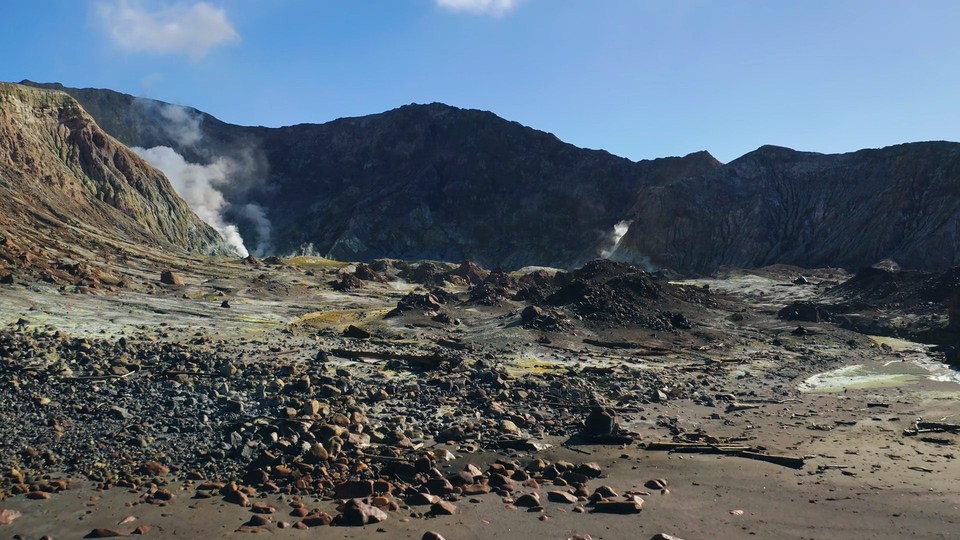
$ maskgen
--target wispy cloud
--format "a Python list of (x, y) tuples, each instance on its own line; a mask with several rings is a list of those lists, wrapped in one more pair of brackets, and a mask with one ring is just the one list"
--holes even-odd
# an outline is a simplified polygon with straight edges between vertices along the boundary
[(516, 7), (518, 0), (435, 0), (438, 6), (454, 11), (482, 15), (502, 16)]
[(114, 44), (124, 51), (163, 54), (184, 54), (195, 59), (203, 57), (214, 47), (239, 40), (239, 35), (227, 17), (226, 11), (205, 2), (166, 4), (150, 9), (141, 0), (114, 0), (96, 5), (96, 14)]

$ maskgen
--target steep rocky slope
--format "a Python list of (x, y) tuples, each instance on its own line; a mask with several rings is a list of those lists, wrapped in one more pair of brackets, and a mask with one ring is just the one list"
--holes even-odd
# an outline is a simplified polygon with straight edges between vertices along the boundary
[(199, 220), (175, 192), (164, 176), (102, 130), (74, 99), (64, 93), (0, 83), (0, 237), (0, 254), (11, 263), (19, 257), (21, 263), (46, 249), (67, 245), (91, 248), (111, 241), (131, 243), (147, 249), (186, 250), (209, 253), (225, 253), (221, 239), (212, 229)]
[(757, 267), (779, 262), (807, 267), (834, 266), (857, 268), (891, 257), (906, 268), (939, 269), (960, 264), (960, 144), (945, 142), (907, 144), (835, 155), (800, 152), (768, 145), (748, 154), (707, 175), (645, 190), (641, 197), (646, 203), (621, 243), (617, 256), (628, 259), (645, 256), (655, 265), (696, 272), (709, 272), (721, 265)]
[[(527, 265), (577, 266), (613, 246), (609, 240), (615, 224), (631, 215), (638, 204), (637, 194), (643, 186), (661, 185), (715, 170), (721, 164), (704, 151), (686, 157), (634, 162), (602, 151), (586, 150), (562, 142), (554, 136), (481, 111), (460, 109), (441, 104), (411, 105), (376, 115), (273, 129), (233, 126), (201, 112), (104, 90), (65, 88), (112, 134), (131, 147), (169, 146), (192, 162), (209, 163), (224, 156), (242, 164), (241, 177), (221, 189), (234, 210), (252, 201), (264, 207), (272, 226), (272, 244), (275, 252), (288, 253), (310, 245), (317, 253), (350, 260), (367, 260), (379, 257), (457, 260), (472, 258), (487, 266), (516, 268)], [(247, 238), (257, 234), (238, 212), (228, 213)]]
[[(66, 88), (118, 139), (131, 146), (170, 146), (191, 162), (210, 163), (223, 156), (241, 164), (232, 183), (220, 187), (234, 210), (252, 201), (263, 206), (272, 224), (273, 250), (286, 254), (309, 244), (319, 253), (346, 259), (400, 258), (475, 259), (485, 265), (512, 268), (528, 265), (576, 266), (612, 248), (612, 231), (619, 221), (633, 222), (613, 255), (615, 259), (685, 272), (708, 273), (723, 265), (754, 267), (777, 263), (858, 268), (889, 257), (912, 269), (940, 269), (960, 263), (960, 145), (951, 142), (915, 143), (838, 155), (825, 155), (765, 146), (724, 166), (704, 151), (684, 157), (637, 162), (563, 143), (555, 137), (481, 111), (459, 109), (440, 104), (404, 106), (381, 114), (280, 128), (249, 128), (227, 124), (201, 112), (104, 90)], [(255, 234), (253, 225), (229, 210), (246, 237)]]

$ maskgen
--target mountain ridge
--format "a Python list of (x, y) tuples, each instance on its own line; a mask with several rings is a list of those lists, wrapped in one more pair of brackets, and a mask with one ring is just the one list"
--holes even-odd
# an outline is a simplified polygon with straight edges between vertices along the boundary
[[(723, 265), (754, 266), (779, 263), (858, 267), (891, 257), (908, 266), (931, 269), (959, 263), (960, 241), (952, 231), (959, 218), (948, 209), (960, 204), (953, 161), (960, 144), (944, 141), (909, 143), (836, 154), (800, 151), (768, 144), (724, 164), (704, 150), (679, 157), (634, 161), (600, 150), (581, 149), (549, 134), (477, 109), (462, 109), (439, 103), (405, 105), (377, 114), (275, 128), (235, 126), (193, 109), (185, 109), (202, 134), (201, 143), (180, 141), (163, 126), (170, 121), (155, 111), (175, 106), (109, 91), (63, 87), (116, 131), (120, 140), (131, 146), (171, 146), (193, 162), (209, 162), (232, 152), (246, 159), (248, 176), (221, 188), (234, 208), (252, 202), (262, 205), (272, 223), (272, 243), (277, 252), (313, 251), (332, 257), (354, 260), (381, 258), (474, 259), (485, 265), (510, 269), (534, 264), (570, 268), (613, 249), (617, 224), (631, 223), (612, 258), (691, 273), (708, 273)], [(910, 192), (935, 201), (936, 210), (924, 214), (924, 205), (896, 195)], [(237, 214), (245, 237), (254, 232)]]
[(0, 82), (0, 207), (3, 242), (1, 258), (14, 265), (30, 249), (66, 252), (86, 246), (126, 243), (173, 252), (181, 250), (224, 255), (226, 250), (219, 235), (198, 219), (162, 174), (102, 130), (74, 99), (65, 93)]

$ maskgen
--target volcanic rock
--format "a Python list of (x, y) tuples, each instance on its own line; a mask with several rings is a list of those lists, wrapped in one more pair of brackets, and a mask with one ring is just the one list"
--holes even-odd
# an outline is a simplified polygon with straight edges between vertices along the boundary
[(183, 279), (177, 274), (171, 270), (166, 270), (161, 273), (160, 279), (161, 283), (168, 285), (179, 286), (185, 285)]
[(381, 510), (373, 506), (367, 504), (358, 499), (351, 499), (344, 504), (340, 510), (340, 514), (333, 520), (333, 525), (346, 526), (362, 526), (381, 522), (388, 519), (388, 515)]

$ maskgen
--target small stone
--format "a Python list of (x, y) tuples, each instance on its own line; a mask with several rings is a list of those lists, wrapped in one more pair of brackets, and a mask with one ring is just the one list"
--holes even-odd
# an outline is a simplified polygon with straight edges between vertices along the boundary
[(92, 530), (83, 538), (100, 538), (123, 537), (128, 535), (111, 529), (101, 528), (97, 528)]
[(641, 513), (643, 500), (635, 496), (627, 501), (602, 501), (596, 502), (593, 508), (593, 513), (628, 514)]
[(661, 479), (656, 479), (648, 480), (644, 485), (646, 488), (651, 489), (661, 490), (666, 489), (668, 483), (666, 479), (659, 478)]
[(433, 531), (426, 531), (421, 538), (421, 540), (446, 540), (440, 533)]
[(306, 527), (310, 528), (330, 525), (333, 521), (333, 517), (327, 513), (321, 512), (317, 512), (315, 513), (306, 515), (299, 523), (301, 523)]
[(505, 419), (500, 421), (500, 428), (501, 432), (510, 433), (518, 433), (519, 429), (517, 425), (513, 422)]
[(0, 525), (7, 525), (11, 523), (16, 519), (22, 516), (22, 512), (16, 510), (4, 509), (0, 511)]
[(591, 500), (598, 499), (606, 499), (615, 498), (619, 496), (617, 492), (611, 487), (606, 485), (602, 485), (595, 489), (594, 493), (590, 496)]
[(145, 474), (152, 476), (160, 476), (165, 475), (170, 473), (170, 469), (162, 464), (156, 461), (145, 461), (141, 467), (141, 471)]
[(356, 326), (350, 325), (344, 330), (343, 335), (345, 337), (355, 339), (367, 339), (371, 337), (370, 332)]
[(372, 480), (356, 480), (344, 482), (334, 487), (334, 496), (339, 499), (351, 499), (364, 498), (374, 494), (374, 486)]
[(419, 492), (412, 495), (406, 499), (406, 503), (411, 506), (421, 506), (432, 505), (440, 501), (440, 497), (431, 494)]
[(592, 478), (598, 477), (602, 475), (602, 469), (600, 465), (594, 462), (586, 463), (580, 465), (576, 468), (576, 472), (585, 476)]
[(531, 494), (526, 494), (522, 495), (515, 500), (513, 504), (518, 507), (532, 508), (540, 506), (540, 502), (539, 495), (535, 493)]
[(454, 515), (458, 513), (458, 509), (455, 505), (448, 501), (443, 501), (441, 500), (431, 506), (431, 513), (434, 515)]
[(548, 501), (556, 503), (569, 504), (574, 504), (579, 500), (574, 495), (566, 491), (554, 490), (547, 492)]
[(182, 278), (171, 270), (166, 270), (161, 273), (160, 279), (161, 283), (169, 285), (180, 286), (184, 285), (184, 282)]
[(276, 512), (276, 508), (266, 503), (262, 502), (257, 502), (252, 505), (251, 511), (255, 513), (262, 514), (272, 514)]
[(246, 526), (257, 527), (264, 527), (269, 525), (272, 523), (272, 519), (268, 516), (259, 514), (254, 514), (247, 523)]
[(236, 504), (245, 507), (249, 505), (249, 499), (248, 495), (244, 492), (240, 491), (230, 491), (224, 494), (224, 501), (228, 503)]
[(360, 526), (382, 522), (388, 519), (388, 514), (377, 508), (364, 503), (358, 499), (350, 499), (343, 507), (340, 514), (334, 521), (335, 524), (343, 526)]

